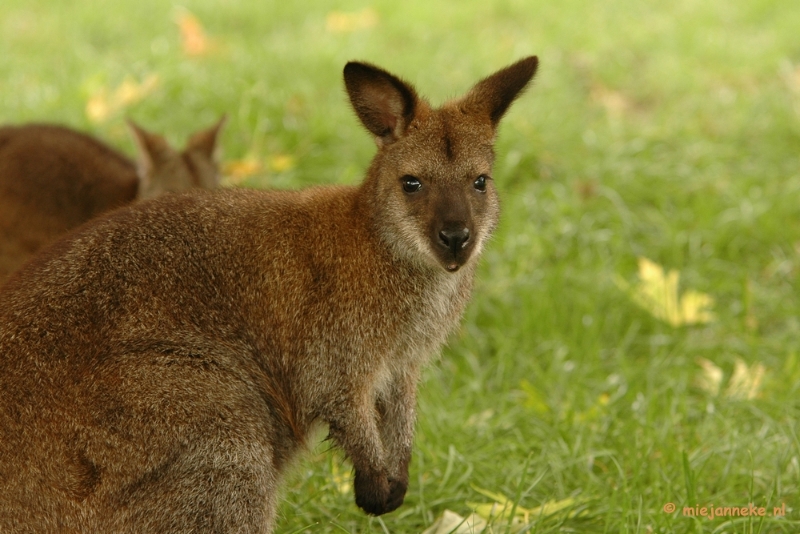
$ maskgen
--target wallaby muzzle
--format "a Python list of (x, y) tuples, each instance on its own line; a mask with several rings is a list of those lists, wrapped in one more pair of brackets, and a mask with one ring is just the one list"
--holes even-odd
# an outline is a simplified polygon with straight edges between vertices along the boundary
[(439, 232), (437, 237), (438, 253), (444, 264), (446, 270), (453, 272), (466, 262), (469, 256), (469, 250), (466, 249), (471, 245), (470, 234), (470, 230), (463, 223), (455, 222), (447, 222)]

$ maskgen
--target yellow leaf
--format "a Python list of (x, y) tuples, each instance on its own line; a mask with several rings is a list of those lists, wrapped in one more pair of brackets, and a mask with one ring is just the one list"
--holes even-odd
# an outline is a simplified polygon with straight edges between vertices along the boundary
[(486, 521), (474, 513), (465, 518), (449, 510), (445, 510), (441, 516), (426, 530), (421, 534), (479, 534), (485, 532), (487, 525)]
[[(568, 498), (556, 501), (551, 500), (537, 507), (533, 508), (528, 511), (528, 515), (532, 519), (539, 517), (546, 517), (554, 514), (566, 508), (575, 506), (576, 502), (574, 498)], [(575, 514), (573, 513), (569, 516), (573, 517)]]
[(357, 12), (344, 12), (336, 11), (329, 13), (326, 17), (326, 28), (329, 33), (350, 33), (357, 30), (373, 28), (378, 24), (378, 13), (373, 9), (369, 7)]
[(232, 182), (239, 182), (248, 177), (258, 173), (263, 170), (263, 165), (259, 159), (254, 156), (250, 155), (244, 158), (244, 159), (227, 162), (224, 167), (224, 174), (230, 178)]
[(97, 123), (103, 122), (116, 113), (146, 97), (158, 86), (159, 79), (156, 74), (149, 74), (140, 84), (130, 77), (126, 77), (120, 85), (112, 91), (105, 87), (99, 87), (90, 96), (87, 102), (85, 112), (90, 121)]
[[(538, 518), (552, 515), (562, 510), (576, 505), (577, 501), (571, 497), (557, 501), (551, 500), (535, 508), (529, 509), (517, 505), (515, 508), (513, 504), (505, 495), (471, 485), (474, 490), (495, 501), (491, 503), (477, 503), (471, 502), (467, 503), (474, 511), (478, 515), (489, 521), (500, 522), (511, 520), (511, 524), (519, 526), (525, 525)], [(574, 511), (569, 517), (573, 517), (576, 515)]]
[(758, 396), (766, 370), (764, 364), (758, 363), (749, 366), (742, 360), (737, 358), (735, 365), (734, 372), (730, 380), (725, 395), (731, 398), (740, 399), (753, 399)]
[(501, 493), (496, 493), (489, 490), (484, 489), (474, 485), (475, 484), (470, 484), (471, 488), (477, 492), (499, 503), (504, 504), (508, 503), (509, 499)]
[[(734, 371), (725, 390), (725, 396), (734, 399), (754, 399), (759, 395), (766, 369), (762, 363), (755, 363), (751, 367), (738, 357), (735, 362)], [(713, 396), (717, 396), (720, 391), (724, 372), (712, 362), (700, 357), (697, 362), (702, 368), (701, 374), (696, 378), (695, 383), (698, 387)]]
[(635, 303), (649, 312), (655, 317), (675, 327), (692, 324), (704, 324), (714, 320), (714, 316), (710, 309), (713, 305), (714, 301), (710, 295), (692, 290), (687, 291), (679, 297), (678, 289), (680, 276), (678, 270), (671, 270), (665, 273), (664, 268), (646, 258), (639, 258), (639, 282), (633, 287), (620, 277), (615, 278), (617, 285), (628, 294)]
[(295, 163), (294, 159), (291, 155), (281, 154), (275, 154), (269, 158), (269, 166), (271, 171), (278, 172), (284, 172), (294, 167)]
[(702, 372), (697, 378), (695, 382), (698, 387), (713, 396), (718, 395), (722, 381), (723, 375), (723, 371), (711, 361), (704, 358), (698, 358), (697, 362), (702, 368)]
[(592, 86), (590, 92), (590, 97), (596, 102), (603, 106), (609, 114), (616, 117), (621, 115), (632, 108), (631, 102), (623, 93), (616, 91), (598, 83)]
[(707, 294), (691, 290), (684, 292), (681, 301), (681, 314), (680, 319), (685, 324), (698, 324), (711, 322), (714, 318), (713, 313), (709, 310), (713, 305), (713, 298)]
[(102, 88), (101, 90), (91, 96), (88, 101), (86, 107), (85, 112), (89, 120), (94, 123), (104, 122), (111, 114), (111, 109), (106, 89)]
[(194, 15), (187, 11), (183, 11), (177, 16), (177, 21), (181, 34), (182, 49), (187, 56), (200, 56), (208, 54), (213, 48), (211, 40), (207, 37), (204, 29), (201, 23)]

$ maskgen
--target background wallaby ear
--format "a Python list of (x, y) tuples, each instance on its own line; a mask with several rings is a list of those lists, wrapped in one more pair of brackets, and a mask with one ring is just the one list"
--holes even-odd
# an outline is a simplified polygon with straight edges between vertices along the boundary
[(217, 123), (208, 129), (202, 130), (192, 134), (187, 144), (187, 150), (199, 150), (211, 160), (213, 160), (220, 132), (227, 120), (227, 115), (224, 113)]
[(154, 168), (161, 162), (168, 160), (175, 152), (164, 137), (147, 131), (142, 128), (130, 119), (127, 122), (138, 149), (138, 168), (140, 179), (146, 187)]
[(365, 63), (349, 62), (344, 69), (344, 80), (351, 103), (364, 126), (374, 135), (379, 146), (396, 141), (404, 132), (414, 117), (418, 101), (417, 94), (412, 86), (380, 68)]
[(538, 66), (538, 59), (535, 55), (521, 60), (493, 74), (477, 83), (467, 95), (462, 99), (461, 108), (464, 113), (473, 115), (477, 114), (487, 116), (491, 121), (492, 125), (496, 127), (498, 123), (516, 97), (520, 94), (534, 75)]

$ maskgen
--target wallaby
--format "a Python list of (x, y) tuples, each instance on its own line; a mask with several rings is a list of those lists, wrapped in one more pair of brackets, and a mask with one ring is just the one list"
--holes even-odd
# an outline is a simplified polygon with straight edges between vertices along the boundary
[(419, 372), (457, 326), (471, 292), (477, 258), (497, 223), (499, 208), (492, 177), (493, 144), (499, 119), (537, 71), (537, 57), (528, 57), (484, 79), (461, 98), (434, 109), (409, 84), (371, 64), (349, 62), (343, 72), (352, 107), (379, 147), (360, 187), (316, 187), (299, 191), (229, 190), (168, 195), (112, 212), (45, 250), (8, 280), (0, 295), (0, 532), (272, 532), (280, 482), (287, 466), (321, 427), (353, 463), (355, 503), (369, 514), (384, 514), (401, 506), (407, 488)]
[(139, 165), (93, 137), (62, 126), (39, 124), (0, 127), (0, 283), (38, 250), (70, 230), (108, 210), (128, 204), (137, 198), (147, 198), (169, 191), (179, 191), (193, 187), (214, 188), (218, 184), (217, 169), (213, 155), (223, 119), (211, 128), (196, 133), (189, 139), (186, 149), (180, 153), (171, 148), (164, 138), (146, 131), (131, 121), (130, 128), (139, 148)]

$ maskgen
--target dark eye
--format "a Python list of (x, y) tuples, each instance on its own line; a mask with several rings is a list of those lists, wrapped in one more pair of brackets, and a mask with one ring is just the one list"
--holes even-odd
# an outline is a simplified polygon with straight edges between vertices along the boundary
[(409, 175), (404, 175), (401, 179), (403, 190), (407, 193), (413, 193), (417, 192), (421, 189), (422, 185), (419, 179), (413, 176)]
[(480, 175), (473, 183), (474, 188), (478, 191), (481, 192), (485, 192), (486, 188), (487, 175)]

